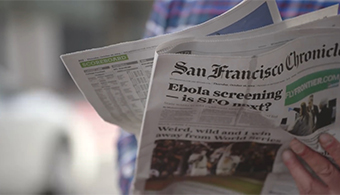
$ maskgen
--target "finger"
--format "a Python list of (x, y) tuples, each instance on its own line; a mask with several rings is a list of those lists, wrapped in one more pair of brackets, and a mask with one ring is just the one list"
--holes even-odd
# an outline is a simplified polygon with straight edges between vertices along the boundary
[(314, 171), (320, 178), (322, 180), (331, 188), (336, 189), (340, 189), (339, 181), (340, 179), (340, 174), (337, 170), (331, 163), (331, 162), (324, 157), (320, 154), (314, 151), (299, 141), (295, 139), (291, 141), (290, 145), (291, 149), (305, 161)]
[(338, 166), (339, 164), (340, 166), (340, 144), (334, 137), (330, 135), (325, 133), (325, 134), (320, 135), (319, 139), (320, 141), (321, 146), (327, 151), (334, 160)]
[(308, 171), (304, 168), (298, 160), (293, 152), (289, 150), (283, 151), (282, 158), (285, 164), (289, 170), (291, 174), (294, 179), (299, 190), (300, 194), (309, 194), (313, 193), (320, 194), (324, 194), (328, 191), (327, 187), (317, 180), (310, 175)]

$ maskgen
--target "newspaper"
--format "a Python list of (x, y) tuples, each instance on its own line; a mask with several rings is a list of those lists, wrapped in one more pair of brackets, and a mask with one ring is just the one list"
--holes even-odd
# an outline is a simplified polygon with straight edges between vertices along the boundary
[(259, 0), (255, 1), (247, 0), (242, 2), (232, 9), (219, 16), (199, 25), (187, 29), (180, 32), (143, 40), (134, 41), (86, 51), (63, 55), (61, 57), (66, 67), (77, 85), (83, 94), (102, 118), (106, 121), (120, 126), (129, 132), (137, 134), (139, 133), (145, 105), (155, 49), (160, 43), (182, 37), (195, 36), (201, 36), (231, 33), (235, 33), (260, 27), (275, 23), (280, 22), (281, 18), (275, 1), (267, 0)]
[(287, 148), (291, 139), (295, 137), (313, 149), (328, 157), (317, 141), (318, 135), (327, 132), (340, 139), (339, 127), (339, 104), (340, 92), (339, 88), (340, 72), (340, 16), (333, 16), (306, 24), (263, 34), (256, 34), (252, 37), (245, 38), (240, 34), (232, 39), (228, 36), (197, 38), (184, 38), (164, 43), (157, 47), (148, 98), (143, 121), (141, 140), (137, 162), (137, 169), (134, 187), (134, 194), (259, 194), (294, 194), (299, 193), (281, 158), (282, 151)]
[[(60, 57), (79, 88), (87, 99), (105, 121), (121, 126), (138, 137), (142, 128), (133, 194), (252, 194), (256, 193), (271, 194), (292, 194), (297, 193), (295, 184), (282, 162), (280, 155), (292, 138), (296, 137), (315, 150), (327, 155), (318, 145), (317, 138), (320, 133), (326, 131), (336, 136), (337, 110), (339, 55), (339, 38), (340, 19), (337, 15), (338, 6), (334, 6), (281, 22), (275, 1), (265, 0), (257, 1), (245, 0), (236, 7), (216, 18), (177, 33), (64, 55)], [(310, 117), (310, 128), (303, 128), (303, 132), (298, 131), (303, 126), (299, 116), (303, 103), (314, 109), (316, 113)], [(318, 116), (322, 111), (331, 116), (326, 124), (318, 124)], [(288, 186), (291, 191), (283, 190)]]

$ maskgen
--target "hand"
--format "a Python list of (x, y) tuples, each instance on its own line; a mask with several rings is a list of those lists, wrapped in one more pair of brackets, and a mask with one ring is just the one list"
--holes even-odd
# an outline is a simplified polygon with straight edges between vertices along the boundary
[[(295, 139), (291, 141), (290, 146), (294, 153), (289, 150), (284, 151), (282, 155), (283, 160), (285, 164), (288, 168), (296, 183), (299, 190), (300, 194), (340, 194), (340, 172), (324, 157), (318, 153), (314, 151), (302, 143)], [(330, 155), (335, 161), (337, 165), (340, 165), (340, 143), (332, 136), (328, 134), (322, 134), (319, 138), (321, 145)], [(315, 172), (323, 182), (316, 178), (311, 175), (298, 160), (295, 154), (301, 157)]]

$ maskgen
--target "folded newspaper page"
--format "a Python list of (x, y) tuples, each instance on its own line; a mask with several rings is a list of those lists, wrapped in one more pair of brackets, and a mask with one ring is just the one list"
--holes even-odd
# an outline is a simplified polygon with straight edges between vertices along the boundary
[(141, 140), (137, 162), (137, 169), (133, 192), (135, 194), (276, 194), (294, 194), (298, 193), (294, 183), (282, 161), (281, 156), (282, 151), (287, 148), (291, 139), (297, 138), (316, 151), (328, 156), (319, 145), (317, 139), (321, 133), (327, 132), (340, 139), (338, 114), (340, 93), (339, 87), (340, 73), (340, 16), (334, 16), (316, 21), (311, 25), (300, 26), (258, 36), (239, 39), (199, 38), (183, 38), (161, 44), (156, 50), (154, 66), (142, 127)]
[(68, 54), (61, 56), (62, 60), (75, 82), (86, 98), (105, 121), (118, 125), (130, 132), (137, 134), (139, 133), (145, 105), (155, 49), (160, 43), (182, 37), (195, 36), (219, 35), (239, 32), (257, 28), (282, 21), (275, 1), (267, 0), (245, 0), (235, 7), (221, 15), (202, 24), (187, 29), (180, 32), (157, 37), (114, 45), (106, 47)]

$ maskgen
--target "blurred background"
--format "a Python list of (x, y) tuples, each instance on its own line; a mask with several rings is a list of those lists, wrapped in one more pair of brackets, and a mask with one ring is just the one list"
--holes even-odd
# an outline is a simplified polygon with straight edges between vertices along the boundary
[(59, 57), (61, 54), (110, 45), (121, 42), (135, 40), (142, 38), (146, 21), (151, 10), (153, 1), (141, 1), (113, 0), (111, 1), (0, 1), (0, 174), (0, 194), (14, 193), (19, 194), (57, 193), (88, 194), (118, 194), (116, 158), (116, 143), (119, 133), (119, 127), (103, 122), (82, 95), (67, 72)]

